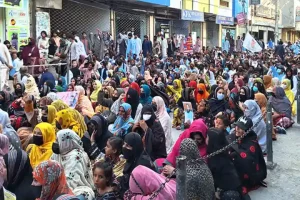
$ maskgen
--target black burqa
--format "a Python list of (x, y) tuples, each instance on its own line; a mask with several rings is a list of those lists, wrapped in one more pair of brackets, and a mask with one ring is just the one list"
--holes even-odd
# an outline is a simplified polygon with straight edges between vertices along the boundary
[(137, 165), (142, 165), (151, 169), (154, 170), (155, 168), (149, 156), (144, 150), (144, 149), (141, 136), (137, 133), (131, 132), (125, 136), (124, 141), (126, 143), (133, 148), (130, 150), (130, 154), (128, 158), (126, 157), (125, 156), (126, 162), (126, 163), (123, 170), (123, 176), (118, 178), (120, 185), (120, 194), (122, 198), (124, 194), (129, 188), (129, 184), (130, 176), (135, 167), (139, 166)]
[(226, 101), (224, 96), (224, 99), (220, 100), (217, 99), (217, 94), (220, 89), (224, 89), (221, 87), (217, 87), (215, 91), (214, 90), (214, 94), (213, 98), (209, 99), (208, 104), (209, 102), (210, 113), (212, 116), (216, 116), (219, 112), (225, 112), (227, 108), (228, 109), (229, 109), (229, 105), (227, 101)]
[(38, 186), (32, 186), (33, 179), (32, 174), (32, 167), (31, 167), (29, 158), (26, 152), (22, 150), (10, 150), (9, 153), (4, 156), (4, 160), (7, 168), (7, 180), (5, 188), (9, 191), (15, 194), (17, 199), (35, 200), (36, 199), (40, 197), (42, 188)]
[[(93, 160), (101, 153), (105, 153), (105, 147), (108, 139), (113, 136), (108, 130), (108, 126), (107, 121), (102, 115), (98, 114), (95, 114), (91, 119), (87, 125), (88, 126), (88, 130), (87, 131), (82, 138), (83, 146), (86, 153), (87, 151), (88, 156)], [(91, 145), (91, 137), (94, 130), (90, 130), (89, 125), (91, 122), (96, 128), (95, 132), (96, 130), (95, 144)]]
[(141, 120), (143, 120), (143, 115), (146, 113), (151, 113), (151, 117), (149, 120), (145, 121), (148, 127), (147, 131), (145, 135), (145, 149), (150, 156), (153, 161), (159, 158), (165, 158), (167, 157), (166, 146), (166, 140), (164, 131), (162, 127), (153, 110), (152, 105), (144, 105), (144, 106), (141, 113)]
[[(208, 158), (207, 163), (212, 173), (214, 180), (215, 188), (219, 188), (225, 191), (231, 190), (240, 191), (241, 181), (240, 183), (239, 177), (227, 151), (223, 151), (223, 152), (210, 158)], [(210, 154), (219, 150), (223, 148), (228, 145), (224, 131), (214, 128), (210, 128), (207, 133), (209, 139), (207, 147), (207, 154)]]
[(137, 91), (132, 88), (129, 88), (126, 95), (126, 103), (130, 104), (132, 109), (131, 116), (134, 120), (136, 113), (139, 103), (139, 95)]
[(183, 102), (191, 102), (192, 108), (195, 112), (197, 110), (197, 106), (195, 98), (196, 97), (192, 98), (191, 98), (190, 94), (194, 92), (194, 89), (190, 87), (186, 87), (188, 88), (184, 88), (181, 95), (181, 99), (180, 97), (177, 103), (179, 108), (183, 109), (184, 110)]

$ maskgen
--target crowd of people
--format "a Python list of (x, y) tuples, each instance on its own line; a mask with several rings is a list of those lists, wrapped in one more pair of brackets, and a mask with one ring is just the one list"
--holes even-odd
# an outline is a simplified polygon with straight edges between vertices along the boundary
[[(166, 39), (160, 34), (156, 36), (153, 44), (146, 35), (143, 42), (137, 40), (138, 36), (131, 33), (127, 35), (120, 34), (118, 43), (125, 49), (108, 49), (100, 59), (99, 53), (85, 42), (86, 33), (81, 40), (74, 31), (72, 35), (63, 34), (60, 39), (56, 32), (51, 39), (46, 39), (47, 34), (43, 31), (37, 47), (32, 37), (19, 54), (6, 42), (7, 49), (12, 57), (14, 65), (5, 62), (10, 68), (10, 78), (14, 80), (13, 89), (4, 87), (0, 94), (0, 200), (9, 195), (21, 200), (41, 200), (66, 199), (91, 200), (150, 199), (171, 200), (176, 199), (176, 157), (183, 155), (187, 160), (187, 199), (192, 200), (230, 199), (235, 200), (250, 199), (249, 192), (267, 184), (263, 181), (267, 175), (266, 164), (263, 156), (267, 154), (266, 129), (266, 116), (268, 102), (273, 110), (272, 140), (277, 140), (276, 134), (284, 134), (294, 123), (293, 118), (296, 114), (295, 97), (300, 77), (299, 64), (295, 58), (278, 54), (272, 50), (265, 50), (256, 54), (234, 48), (228, 52), (220, 47), (213, 48), (203, 47), (199, 37), (193, 53), (186, 54), (176, 47), (174, 38), (167, 39), (167, 49), (162, 45)], [(28, 73), (28, 65), (45, 58), (50, 60), (58, 56), (60, 64), (42, 67), (39, 76)], [(78, 101), (74, 102), (65, 102), (58, 98), (57, 92), (74, 92), (78, 92)], [(178, 139), (173, 136), (172, 129), (183, 130)], [(185, 107), (186, 103), (190, 103), (191, 107)], [(228, 147), (233, 141), (238, 141)]]

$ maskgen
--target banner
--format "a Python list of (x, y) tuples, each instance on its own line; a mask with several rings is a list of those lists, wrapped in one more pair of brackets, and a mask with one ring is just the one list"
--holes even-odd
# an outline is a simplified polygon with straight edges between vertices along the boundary
[(29, 34), (29, 14), (27, 10), (17, 10), (9, 8), (10, 9), (6, 9), (6, 28), (7, 30), (6, 35), (6, 39), (10, 41), (12, 46), (16, 49), (19, 50), (20, 46), (23, 46), (27, 44), (27, 41), (30, 35)]
[(72, 108), (76, 108), (75, 107), (78, 101), (79, 93), (78, 91), (73, 91), (71, 92), (58, 92), (57, 95), (58, 99), (62, 100), (65, 103), (70, 107)]
[(237, 14), (237, 18), (236, 16), (237, 20), (237, 24), (240, 25), (245, 25), (246, 23), (246, 14), (244, 13), (241, 13)]
[(260, 45), (258, 43), (249, 33), (249, 31), (246, 35), (245, 39), (243, 43), (243, 47), (252, 52), (258, 52), (262, 51), (262, 49)]
[(300, 8), (298, 5), (296, 8), (296, 12), (295, 16), (296, 14), (295, 20), (296, 22), (300, 22)]
[(17, 9), (24, 9), (24, 4), (28, 3), (27, 2), (27, 0), (0, 0), (0, 7), (10, 8)]

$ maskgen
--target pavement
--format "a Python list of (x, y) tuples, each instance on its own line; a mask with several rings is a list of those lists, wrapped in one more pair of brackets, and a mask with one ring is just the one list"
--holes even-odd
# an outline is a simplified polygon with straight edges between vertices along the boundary
[[(268, 175), (266, 181), (268, 185), (267, 188), (262, 187), (254, 191), (250, 192), (251, 199), (254, 200), (300, 200), (300, 154), (299, 150), (300, 144), (300, 124), (295, 124), (292, 128), (288, 129), (286, 135), (277, 135), (278, 140), (273, 143), (273, 159), (277, 166), (272, 170), (268, 170)], [(182, 132), (181, 130), (172, 129), (172, 135), (175, 142), (179, 136)]]

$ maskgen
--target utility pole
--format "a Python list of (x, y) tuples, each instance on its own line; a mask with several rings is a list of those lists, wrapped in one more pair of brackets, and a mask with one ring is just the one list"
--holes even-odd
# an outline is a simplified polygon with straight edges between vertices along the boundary
[(31, 30), (32, 30), (31, 34), (35, 40), (37, 39), (36, 34), (36, 0), (32, 0), (31, 3)]
[(278, 10), (278, 6), (279, 0), (274, 0), (276, 1), (275, 4), (275, 42), (274, 40), (276, 46), (278, 42), (279, 31), (278, 30), (278, 19), (279, 21), (278, 17), (279, 15)]

